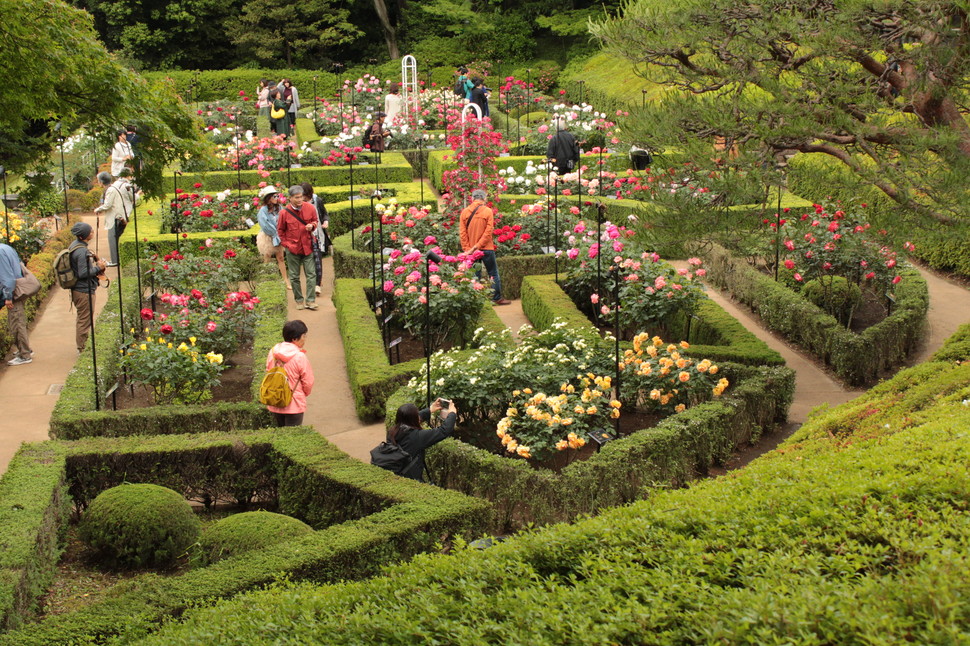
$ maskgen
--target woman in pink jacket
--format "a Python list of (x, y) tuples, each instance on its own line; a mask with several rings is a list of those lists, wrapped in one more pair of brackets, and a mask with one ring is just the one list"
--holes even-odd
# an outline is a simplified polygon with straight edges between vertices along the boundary
[(273, 415), (278, 427), (302, 425), (308, 396), (311, 392), (314, 382), (314, 378), (311, 366), (304, 349), (308, 328), (302, 320), (287, 321), (282, 330), (283, 342), (275, 345), (269, 352), (266, 362), (266, 370), (270, 369), (277, 365), (282, 365), (287, 375), (290, 388), (292, 392), (292, 400), (287, 407), (266, 406)]

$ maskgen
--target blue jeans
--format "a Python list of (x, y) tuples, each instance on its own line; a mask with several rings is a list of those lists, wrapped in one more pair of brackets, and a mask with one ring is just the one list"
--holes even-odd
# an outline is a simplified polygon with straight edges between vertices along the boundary
[[(501, 285), (501, 281), (499, 275), (496, 258), (496, 254), (494, 250), (482, 250), (484, 255), (481, 260), (489, 277), (493, 282), (493, 301), (497, 301), (502, 298)], [(478, 274), (480, 279), (481, 273), (479, 269)]]

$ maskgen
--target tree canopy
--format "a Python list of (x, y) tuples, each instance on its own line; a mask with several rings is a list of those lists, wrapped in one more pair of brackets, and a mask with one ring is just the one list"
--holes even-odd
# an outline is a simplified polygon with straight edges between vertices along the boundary
[(170, 87), (160, 83), (151, 84), (118, 63), (97, 39), (90, 14), (58, 0), (0, 0), (0, 40), (3, 44), (0, 72), (6, 83), (4, 108), (0, 115), (0, 163), (9, 170), (18, 171), (49, 155), (60, 137), (66, 137), (83, 127), (90, 132), (99, 132), (105, 141), (114, 141), (114, 131), (127, 124), (136, 124), (143, 136), (140, 148), (145, 162), (138, 181), (148, 192), (157, 192), (161, 186), (161, 170), (172, 159), (201, 149), (201, 137), (192, 117)]
[(970, 219), (966, 190), (970, 158), (970, 131), (966, 119), (967, 80), (970, 69), (970, 34), (965, 3), (952, 1), (858, 0), (837, 3), (826, 0), (635, 0), (625, 6), (621, 16), (592, 24), (592, 31), (609, 50), (632, 61), (642, 75), (669, 89), (662, 103), (653, 105), (634, 130), (645, 143), (682, 146), (698, 163), (719, 166), (725, 159), (711, 159), (710, 144), (718, 136), (738, 146), (738, 164), (752, 170), (784, 166), (783, 160), (796, 153), (821, 153), (837, 160), (906, 209), (948, 223)]

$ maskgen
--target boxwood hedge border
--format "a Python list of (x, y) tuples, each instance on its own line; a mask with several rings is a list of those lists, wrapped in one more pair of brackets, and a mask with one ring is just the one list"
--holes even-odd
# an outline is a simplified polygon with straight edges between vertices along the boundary
[(904, 280), (895, 288), (896, 304), (888, 317), (858, 334), (846, 329), (827, 313), (789, 289), (717, 245), (703, 254), (709, 270), (708, 275), (710, 282), (759, 314), (767, 329), (777, 331), (807, 352), (832, 368), (839, 377), (852, 386), (868, 385), (877, 380), (882, 372), (899, 366), (920, 341), (926, 321), (929, 299), (927, 284), (915, 269), (905, 269), (900, 272)]
[(90, 438), (76, 442), (54, 441), (24, 445), (0, 482), (0, 515), (11, 517), (0, 526), (0, 542), (6, 546), (0, 571), (0, 608), (4, 628), (22, 627), (39, 594), (51, 582), (69, 509), (66, 487), (86, 501), (105, 488), (127, 481), (152, 481), (182, 490), (199, 485), (228, 486), (243, 479), (243, 488), (260, 479), (274, 483), (281, 512), (299, 516), (319, 531), (263, 550), (234, 557), (175, 577), (143, 575), (117, 586), (109, 596), (77, 611), (55, 616), (0, 636), (0, 644), (68, 644), (103, 640), (115, 636), (130, 638), (150, 633), (164, 618), (178, 615), (187, 608), (275, 582), (281, 577), (327, 582), (373, 575), (385, 565), (434, 548), (444, 535), (467, 534), (487, 524), (491, 509), (485, 501), (408, 480), (350, 458), (309, 428), (133, 438)]
[[(779, 353), (771, 349), (722, 308), (711, 300), (703, 300), (691, 320), (690, 334), (691, 354), (720, 362), (726, 361), (749, 365), (761, 365), (782, 366), (785, 362)], [(554, 275), (535, 275), (524, 278), (522, 292), (522, 309), (537, 330), (543, 330), (551, 326), (556, 319), (563, 319), (572, 327), (593, 327), (587, 316), (578, 309), (572, 300), (555, 281)], [(687, 334), (686, 319), (682, 317), (675, 324), (675, 329), (680, 328), (681, 336), (667, 341), (680, 341)]]

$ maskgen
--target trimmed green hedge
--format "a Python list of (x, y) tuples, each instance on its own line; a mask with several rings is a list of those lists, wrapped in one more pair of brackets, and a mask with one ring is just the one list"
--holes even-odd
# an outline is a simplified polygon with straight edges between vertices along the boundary
[(920, 340), (926, 319), (929, 297), (926, 283), (915, 270), (902, 270), (903, 281), (895, 288), (896, 303), (889, 317), (858, 334), (845, 329), (832, 317), (796, 293), (750, 266), (743, 260), (732, 257), (725, 249), (716, 246), (704, 254), (710, 281), (759, 314), (768, 329), (776, 330), (833, 369), (837, 375), (851, 385), (863, 385), (875, 381), (881, 372), (899, 366)]
[[(339, 278), (335, 281), (333, 297), (345, 354), (348, 375), (358, 417), (363, 420), (374, 420), (383, 417), (387, 398), (418, 372), (423, 362), (422, 358), (391, 365), (386, 354), (380, 328), (367, 296), (367, 291), (373, 287), (370, 279)], [(492, 308), (487, 306), (482, 309), (478, 325), (489, 330), (501, 330), (505, 327)]]
[[(508, 256), (499, 255), (497, 260), (504, 298), (514, 299), (520, 297), (523, 277), (533, 274), (553, 271), (556, 259), (551, 255)], [(361, 252), (353, 249), (349, 233), (333, 239), (334, 274), (336, 278), (370, 278), (372, 267), (372, 260), (370, 252)], [(358, 235), (363, 227), (357, 229)]]
[[(208, 431), (214, 428), (226, 429), (255, 428), (272, 425), (272, 418), (256, 397), (263, 374), (263, 362), (271, 347), (279, 341), (287, 310), (286, 291), (281, 281), (275, 275), (258, 283), (256, 291), (261, 301), (253, 343), (253, 401), (247, 402), (160, 406), (112, 412), (103, 395), (120, 377), (119, 363), (120, 331), (118, 316), (118, 282), (114, 281), (109, 288), (105, 305), (95, 324), (94, 336), (97, 346), (99, 391), (101, 395), (101, 411), (95, 411), (91, 339), (71, 371), (52, 414), (50, 424), (51, 437), (62, 439), (75, 439), (92, 436), (112, 436), (167, 434)], [(124, 280), (126, 311), (137, 301), (137, 288), (133, 277), (127, 275)]]
[[(196, 173), (185, 173), (179, 181), (180, 187), (190, 187), (197, 183), (202, 183), (206, 192), (214, 192), (229, 188), (235, 191), (240, 181), (243, 189), (254, 189), (261, 182), (275, 183), (285, 185), (289, 181), (293, 184), (308, 182), (315, 186), (337, 186), (350, 184), (350, 166), (331, 166), (291, 168), (288, 175), (286, 168), (270, 171), (270, 177), (262, 177), (256, 170), (243, 170), (237, 174), (235, 170), (215, 171)], [(354, 179), (356, 185), (381, 183), (398, 183), (409, 182), (414, 179), (414, 170), (401, 153), (387, 152), (382, 154), (381, 164), (354, 164)]]
[[(756, 366), (760, 365), (783, 366), (785, 362), (781, 355), (770, 348), (721, 307), (709, 299), (704, 299), (690, 321), (689, 331), (687, 318), (682, 316), (671, 322), (670, 329), (678, 336), (670, 341), (688, 340), (691, 345), (691, 355), (719, 362), (727, 361)], [(551, 326), (556, 319), (562, 319), (572, 327), (592, 327), (592, 323), (576, 306), (551, 275), (533, 275), (523, 281), (522, 303), (523, 311), (536, 329), (543, 330)]]
[(31, 612), (54, 576), (57, 560), (62, 552), (61, 527), (66, 523), (70, 509), (65, 476), (65, 450), (60, 446), (46, 443), (24, 445), (12, 459), (0, 481), (0, 588), (0, 629), (8, 630), (20, 627)]
[[(468, 533), (488, 522), (490, 511), (486, 502), (404, 479), (346, 456), (308, 427), (267, 431), (116, 439), (93, 438), (77, 442), (54, 441), (24, 446), (0, 483), (0, 509), (9, 510), (13, 501), (20, 506), (21, 523), (0, 525), (0, 535), (27, 568), (43, 569), (47, 576), (34, 577), (31, 599), (7, 614), (6, 625), (18, 625), (39, 591), (49, 582), (57, 554), (48, 548), (65, 519), (62, 490), (65, 478), (82, 500), (89, 500), (107, 485), (126, 480), (173, 484), (180, 490), (235, 486), (237, 491), (263, 482), (283, 513), (301, 518), (319, 531), (176, 576), (143, 575), (114, 587), (104, 598), (74, 612), (53, 616), (16, 632), (0, 635), (0, 644), (65, 644), (99, 642), (114, 636), (127, 640), (146, 635), (167, 617), (179, 615), (188, 608), (274, 582), (281, 576), (323, 582), (374, 575), (390, 563), (433, 548), (446, 535)], [(13, 605), (8, 589), (0, 588), (5, 609)], [(26, 475), (31, 476), (27, 490), (22, 487)]]
[[(646, 500), (570, 525), (559, 525), (516, 537), (485, 550), (466, 549), (453, 556), (425, 556), (370, 581), (323, 587), (306, 585), (253, 593), (214, 608), (190, 612), (183, 624), (165, 627), (148, 644), (225, 643), (366, 643), (377, 635), (385, 643), (407, 643), (419, 634), (424, 641), (458, 644), (494, 643), (823, 644), (965, 643), (970, 622), (966, 577), (970, 535), (966, 496), (970, 481), (966, 465), (970, 449), (970, 409), (962, 403), (970, 384), (970, 366), (934, 363), (907, 370), (877, 388), (880, 399), (866, 397), (808, 421), (795, 438), (729, 476), (698, 483), (688, 489), (656, 493)], [(872, 409), (866, 416), (852, 406), (868, 399)]]
[[(492, 501), (496, 511), (496, 529), (500, 531), (530, 523), (548, 523), (571, 519), (581, 514), (592, 514), (602, 508), (625, 503), (644, 497), (655, 486), (678, 486), (707, 473), (708, 468), (727, 459), (735, 449), (754, 441), (766, 430), (785, 420), (794, 392), (795, 374), (786, 367), (759, 367), (720, 363), (721, 371), (733, 384), (721, 399), (698, 405), (663, 420), (655, 427), (634, 432), (630, 436), (608, 443), (598, 452), (586, 460), (573, 462), (557, 474), (550, 470), (535, 469), (524, 461), (505, 458), (457, 440), (447, 440), (427, 450), (428, 468), (436, 484)], [(392, 413), (391, 406), (400, 403), (395, 399), (388, 403), (388, 416)]]

